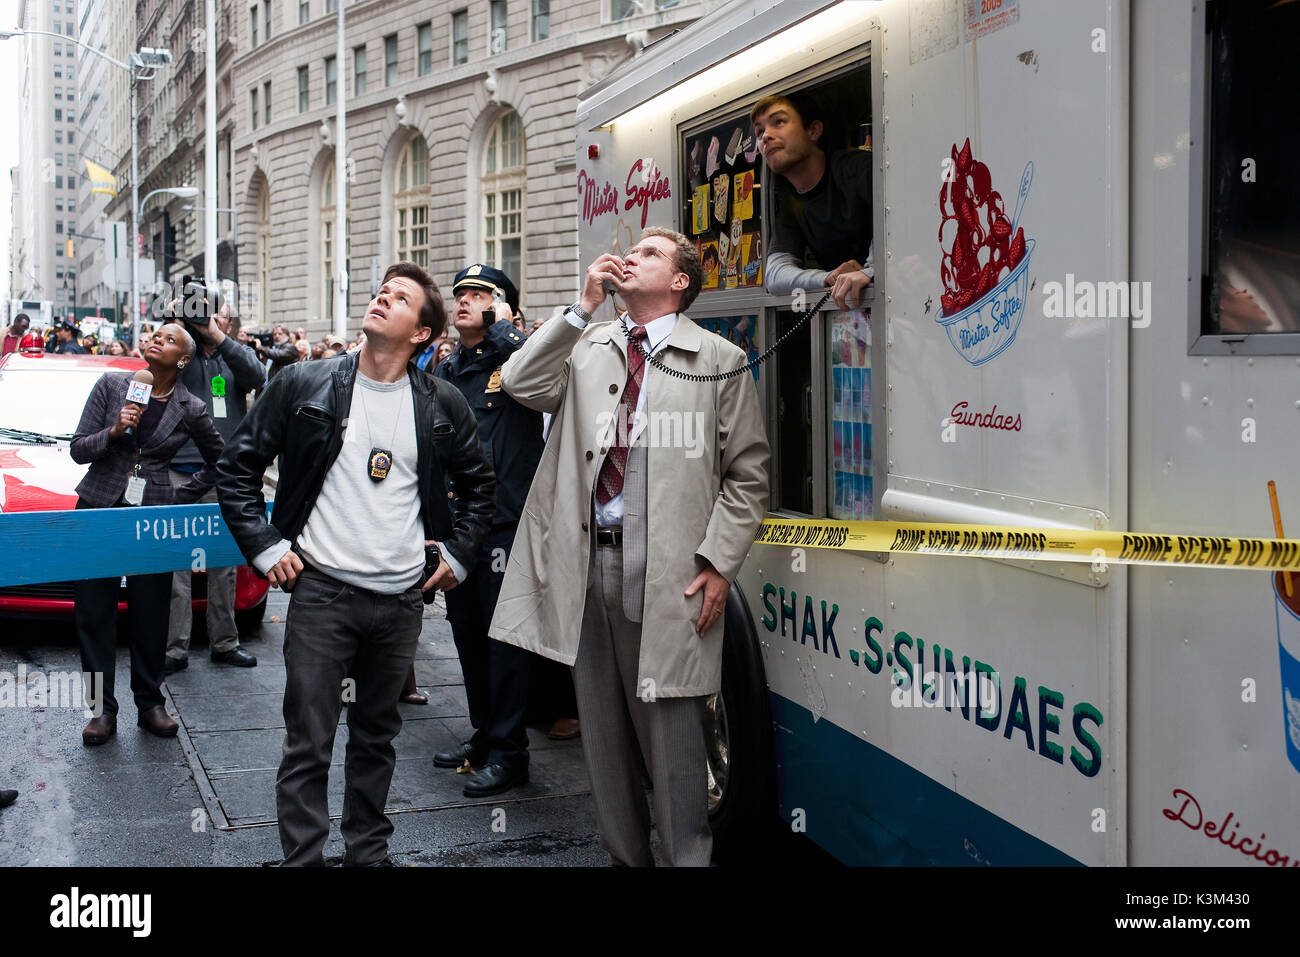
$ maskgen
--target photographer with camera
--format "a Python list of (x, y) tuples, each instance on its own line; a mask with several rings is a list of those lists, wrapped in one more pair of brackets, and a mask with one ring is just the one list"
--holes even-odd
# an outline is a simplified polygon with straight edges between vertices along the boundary
[[(167, 322), (181, 322), (198, 343), (194, 358), (182, 371), (179, 378), (192, 395), (201, 399), (223, 441), (228, 443), (247, 412), (247, 393), (265, 386), (266, 374), (253, 349), (239, 343), (231, 334), (230, 302), (215, 289), (211, 290), (194, 281), (183, 286), (183, 299), (173, 304)], [(235, 618), (236, 567), (207, 568), (207, 629), (212, 661), (240, 667), (254, 667), (258, 660), (241, 646)], [(192, 573), (187, 570), (173, 573), (166, 669), (168, 676), (187, 667), (192, 624)], [(204, 463), (197, 447), (190, 441), (172, 458), (170, 473), (173, 484), (178, 487), (188, 482)], [(206, 503), (216, 503), (216, 492), (212, 489), (200, 501)]]
[(268, 383), (283, 367), (298, 362), (300, 357), (295, 345), (290, 338), (287, 328), (282, 325), (276, 325), (271, 332), (239, 333), (239, 340), (253, 349), (260, 363), (266, 371), (266, 379)]

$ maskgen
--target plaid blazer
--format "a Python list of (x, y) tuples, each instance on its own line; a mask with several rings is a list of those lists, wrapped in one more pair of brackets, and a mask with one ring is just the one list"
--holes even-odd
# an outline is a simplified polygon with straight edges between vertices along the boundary
[[(159, 421), (143, 449), (138, 444), (138, 435), (113, 438), (108, 434), (117, 421), (133, 376), (126, 372), (110, 372), (99, 378), (88, 399), (70, 449), (71, 458), (80, 464), (90, 463), (90, 468), (76, 490), (82, 501), (91, 507), (112, 507), (120, 502), (137, 462), (146, 484), (142, 504), (146, 506), (194, 503), (213, 487), (216, 475), (214, 467), (225, 446), (209, 416), (203, 401), (188, 391), (178, 379)], [(167, 471), (173, 456), (192, 438), (206, 465), (188, 482), (174, 490)]]

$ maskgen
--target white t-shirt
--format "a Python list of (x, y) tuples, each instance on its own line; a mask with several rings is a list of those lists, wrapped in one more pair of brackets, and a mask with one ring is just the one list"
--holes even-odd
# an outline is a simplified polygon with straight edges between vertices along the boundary
[[(341, 451), (326, 475), (320, 494), (298, 539), (299, 550), (305, 560), (335, 578), (381, 594), (396, 594), (423, 580), (424, 534), (420, 510), (417, 449), (410, 379), (405, 375), (393, 383), (379, 382), (357, 373)], [(369, 478), (371, 452), (375, 448), (391, 451), (392, 463), (387, 477), (378, 481)]]

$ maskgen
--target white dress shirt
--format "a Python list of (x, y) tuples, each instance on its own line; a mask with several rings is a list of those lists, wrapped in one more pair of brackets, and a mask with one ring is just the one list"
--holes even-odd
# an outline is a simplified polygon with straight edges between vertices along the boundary
[[(675, 327), (677, 316), (676, 312), (659, 317), (645, 324), (650, 355), (656, 355), (667, 342)], [(622, 526), (624, 513), (624, 495), (620, 493), (602, 505), (598, 500), (595, 504), (595, 514), (597, 526)], [(634, 415), (634, 423), (643, 420), (647, 401), (648, 377), (643, 375), (642, 383)], [(570, 309), (565, 311), (564, 318), (576, 328), (583, 329), (588, 325)], [(605, 459), (603, 455), (597, 465), (598, 477)], [(629, 340), (628, 349), (640, 347)], [(620, 317), (617, 321), (627, 326), (625, 317)]]

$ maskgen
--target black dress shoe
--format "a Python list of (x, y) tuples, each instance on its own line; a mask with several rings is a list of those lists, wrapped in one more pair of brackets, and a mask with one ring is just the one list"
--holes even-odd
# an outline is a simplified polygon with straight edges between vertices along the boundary
[(105, 713), (91, 718), (83, 730), (82, 735), (84, 746), (96, 746), (104, 744), (108, 739), (116, 733), (116, 715)]
[(477, 769), (484, 765), (488, 756), (486, 751), (477, 750), (467, 741), (453, 749), (436, 753), (433, 759), (434, 766), (440, 768), (459, 768), (468, 760), (471, 766)]
[(256, 657), (249, 653), (240, 645), (233, 649), (223, 652), (213, 652), (210, 657), (212, 661), (239, 667), (254, 667), (257, 663)]
[(138, 726), (159, 737), (174, 737), (178, 731), (178, 723), (168, 715), (163, 705), (157, 705), (140, 713), (138, 717)]
[(467, 797), (483, 797), (497, 794), (528, 783), (529, 777), (527, 765), (511, 768), (501, 764), (490, 764), (474, 774), (469, 780), (463, 790), (463, 795)]
[(0, 808), (6, 807), (14, 803), (20, 793), (16, 790), (5, 789), (0, 791)]
[(164, 672), (165, 676), (169, 676), (180, 671), (186, 670), (188, 666), (188, 658), (180, 658), (166, 657)]

